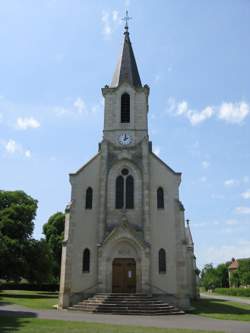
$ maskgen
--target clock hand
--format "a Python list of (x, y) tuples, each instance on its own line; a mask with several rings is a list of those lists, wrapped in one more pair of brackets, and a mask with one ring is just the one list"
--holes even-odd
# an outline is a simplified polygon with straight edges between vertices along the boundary
[(124, 140), (127, 141), (127, 137), (125, 133)]

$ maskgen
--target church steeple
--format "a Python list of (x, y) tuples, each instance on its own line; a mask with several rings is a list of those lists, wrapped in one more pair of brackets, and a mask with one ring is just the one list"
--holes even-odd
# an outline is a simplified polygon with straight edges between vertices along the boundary
[(118, 61), (115, 72), (114, 73), (111, 85), (111, 87), (116, 87), (123, 83), (123, 82), (127, 82), (131, 84), (132, 86), (137, 87), (142, 87), (142, 86), (137, 66), (129, 36), (127, 20), (130, 19), (127, 12), (126, 11), (126, 16), (124, 19), (126, 22), (124, 36), (124, 41), (121, 55)]

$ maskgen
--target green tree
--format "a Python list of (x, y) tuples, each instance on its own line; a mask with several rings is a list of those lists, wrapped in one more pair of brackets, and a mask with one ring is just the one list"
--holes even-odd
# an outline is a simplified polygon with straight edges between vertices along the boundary
[(250, 259), (248, 258), (244, 259), (240, 259), (238, 260), (239, 264), (238, 272), (240, 281), (240, 284), (244, 286), (249, 285), (250, 283), (249, 277), (250, 273)]
[(43, 239), (39, 240), (31, 239), (27, 243), (25, 248), (26, 268), (24, 277), (30, 282), (40, 285), (43, 283), (50, 282), (51, 277), (51, 273), (52, 261), (51, 254), (47, 242)]
[(235, 271), (234, 273), (233, 271), (230, 277), (230, 282), (231, 286), (233, 286), (237, 288), (240, 286), (240, 276), (238, 271)]
[(18, 281), (25, 275), (25, 271), (27, 267), (25, 256), (25, 247), (27, 246), (27, 242), (31, 237), (34, 226), (34, 219), (36, 215), (37, 205), (37, 201), (22, 191), (5, 191), (1, 190), (0, 193), (0, 278)]
[(250, 270), (249, 272), (245, 272), (241, 274), (240, 279), (240, 284), (244, 286), (250, 286)]
[(53, 258), (52, 270), (55, 281), (59, 281), (60, 270), (61, 262), (62, 242), (64, 237), (64, 226), (65, 216), (66, 215), (61, 212), (57, 212), (50, 217), (48, 221), (43, 227), (43, 233), (44, 233)]
[(220, 284), (219, 287), (221, 288), (225, 288), (229, 287), (228, 267), (228, 265), (227, 264), (221, 263), (223, 264), (219, 264), (216, 268), (216, 273)]
[(220, 286), (220, 279), (215, 269), (212, 264), (206, 264), (202, 270), (201, 275), (201, 286), (205, 288), (205, 290), (214, 289)]

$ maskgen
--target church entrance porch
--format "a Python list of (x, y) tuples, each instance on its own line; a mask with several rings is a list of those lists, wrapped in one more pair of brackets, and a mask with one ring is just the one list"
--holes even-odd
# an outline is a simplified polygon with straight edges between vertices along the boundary
[(134, 259), (132, 258), (116, 258), (113, 260), (112, 267), (112, 292), (115, 293), (135, 293), (136, 291), (136, 263)]

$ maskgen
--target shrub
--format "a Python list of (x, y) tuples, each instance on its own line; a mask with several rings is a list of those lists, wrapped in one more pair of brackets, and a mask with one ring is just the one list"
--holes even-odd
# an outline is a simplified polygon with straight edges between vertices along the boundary
[(4, 283), (0, 284), (0, 289), (3, 290), (20, 290), (39, 291), (46, 291), (51, 292), (58, 291), (59, 289), (59, 285), (57, 284), (41, 284), (41, 285), (26, 283), (22, 283), (18, 284), (14, 283)]
[(213, 291), (216, 293), (224, 295), (233, 296), (237, 296), (250, 297), (250, 288), (217, 288)]

